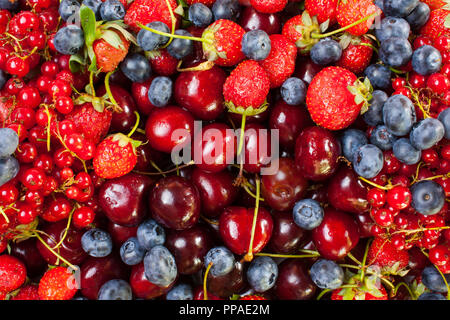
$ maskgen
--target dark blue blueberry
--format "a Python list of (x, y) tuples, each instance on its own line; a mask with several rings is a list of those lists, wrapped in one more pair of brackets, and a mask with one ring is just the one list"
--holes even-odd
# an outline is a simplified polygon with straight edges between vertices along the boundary
[(266, 59), (269, 54), (271, 50), (271, 41), (268, 35), (265, 31), (261, 30), (252, 30), (245, 33), (242, 39), (242, 51), (247, 58), (258, 61)]
[(165, 287), (169, 286), (176, 279), (177, 275), (177, 268), (174, 256), (170, 252), (167, 248), (163, 246), (157, 245), (150, 249), (147, 253), (144, 258), (144, 269), (146, 277), (149, 281), (158, 286)]
[(149, 88), (148, 95), (149, 100), (154, 106), (158, 107), (162, 107), (167, 105), (172, 95), (172, 90), (173, 84), (171, 79), (167, 77), (163, 76), (158, 76), (152, 80), (151, 84)]
[(105, 0), (100, 7), (100, 13), (102, 20), (106, 21), (110, 21), (121, 20), (123, 19), (126, 13), (125, 7), (124, 6), (120, 1), (116, 0)]
[(384, 18), (381, 22), (380, 27), (376, 29), (376, 35), (377, 39), (381, 42), (393, 37), (408, 39), (410, 31), (410, 26), (406, 20), (401, 18), (388, 16)]
[(221, 247), (216, 247), (209, 250), (205, 257), (204, 265), (207, 266), (212, 262), (212, 266), (210, 271), (213, 276), (222, 276), (227, 274), (232, 271), (235, 264), (235, 258), (232, 252), (223, 246), (219, 246)]
[(106, 282), (102, 285), (98, 293), (98, 300), (132, 300), (132, 291), (131, 287), (127, 281), (120, 279), (114, 279)]
[(416, 121), (416, 115), (413, 103), (411, 101), (408, 97), (401, 95), (394, 95), (389, 98), (384, 104), (383, 109), (383, 121), (389, 131), (393, 134), (397, 136), (403, 136), (409, 133), (413, 125)]
[(0, 0), (0, 9), (5, 9), (11, 11), (16, 11), (19, 7), (19, 0)]
[(450, 140), (450, 108), (447, 108), (441, 112), (440, 113), (438, 117), (438, 120), (442, 123), (444, 127), (445, 133), (444, 137), (449, 140)]
[(375, 88), (382, 89), (386, 89), (390, 87), (391, 87), (391, 74), (392, 74), (391, 70), (387, 67), (381, 64), (374, 64), (369, 66), (365, 69), (364, 74), (368, 77), (370, 81), (372, 86)]
[(388, 150), (392, 149), (393, 144), (397, 138), (397, 137), (391, 134), (387, 129), (385, 125), (379, 125), (372, 131), (370, 139), (370, 142), (378, 147), (382, 150)]
[[(432, 265), (433, 266), (428, 266), (423, 269), (422, 274), (422, 282), (425, 286), (428, 289), (436, 292), (445, 293), (447, 292), (447, 287), (445, 283), (444, 279), (440, 273), (436, 268), (436, 267)], [(445, 275), (444, 275), (447, 282), (450, 282), (450, 275), (449, 274)]]
[(419, 3), (415, 9), (405, 18), (408, 22), (410, 25), (411, 29), (416, 30), (420, 29), (428, 20), (430, 16), (430, 8), (427, 4), (423, 2), (419, 2)]
[[(169, 37), (164, 36), (141, 28), (137, 36), (137, 42), (140, 47), (145, 51), (151, 51), (155, 50), (164, 45), (169, 41)], [(157, 21), (146, 24), (146, 26), (155, 30), (167, 33), (170, 33), (170, 30), (166, 24), (162, 22)]]
[(417, 300), (447, 300), (443, 295), (438, 293), (424, 292), (419, 296)]
[(364, 121), (370, 126), (375, 126), (383, 123), (383, 107), (388, 98), (388, 96), (384, 91), (378, 90), (373, 91), (371, 100), (369, 101), (370, 105), (368, 110), (362, 115)]
[(112, 251), (113, 244), (112, 239), (109, 233), (99, 229), (95, 228), (89, 230), (84, 233), (81, 240), (81, 244), (84, 251), (89, 255), (93, 257), (105, 257), (109, 255)]
[(421, 157), (421, 151), (413, 147), (409, 139), (405, 138), (401, 138), (401, 139), (396, 140), (393, 145), (393, 153), (396, 158), (401, 162), (410, 165), (415, 164), (419, 162)]
[(165, 241), (166, 236), (164, 228), (159, 224), (155, 220), (149, 219), (140, 224), (137, 230), (137, 238), (141, 246), (148, 250), (157, 245), (163, 245)]
[(337, 61), (341, 58), (342, 53), (342, 49), (338, 42), (331, 39), (327, 38), (322, 40), (321, 40), (313, 46), (310, 52), (310, 56), (312, 61), (316, 64), (321, 65), (327, 65)]
[[(177, 59), (182, 59), (187, 56), (193, 52), (193, 44), (192, 40), (184, 39), (174, 38), (170, 44), (167, 48), (167, 52), (173, 57)], [(184, 36), (192, 36), (190, 33), (185, 30), (181, 29), (175, 31), (176, 36), (177, 35)]]
[(132, 53), (127, 56), (120, 64), (120, 68), (124, 75), (133, 82), (143, 82), (149, 79), (151, 75), (151, 67), (149, 61), (143, 55), (136, 53)]
[(305, 102), (306, 94), (306, 84), (300, 79), (295, 77), (291, 77), (286, 80), (281, 86), (280, 91), (282, 98), (287, 104), (292, 105), (297, 105), (301, 104)]
[(8, 79), (7, 74), (2, 70), (0, 70), (0, 90), (1, 90)]
[(278, 277), (278, 266), (271, 257), (261, 256), (254, 259), (251, 263), (247, 271), (247, 279), (251, 287), (257, 292), (264, 292), (270, 290), (274, 286), (276, 281)]
[(319, 288), (324, 289), (329, 289), (333, 290), (336, 289), (342, 285), (344, 280), (344, 274), (343, 270), (336, 262), (329, 260), (324, 259), (320, 259), (313, 264), (310, 270), (310, 275), (312, 280)]
[(100, 10), (100, 6), (101, 6), (103, 2), (100, 0), (83, 0), (82, 3), (84, 5), (88, 7), (94, 12), (96, 19), (97, 20), (101, 20)]
[(4, 158), (9, 156), (13, 154), (15, 151), (17, 147), (19, 142), (19, 138), (16, 132), (13, 130), (9, 128), (0, 128), (0, 158)]
[(19, 163), (16, 158), (12, 156), (8, 156), (8, 157), (0, 159), (0, 186), (4, 185), (6, 183), (16, 177), (19, 171), (20, 167)]
[(212, 10), (214, 17), (215, 20), (224, 19), (231, 20), (236, 22), (240, 15), (240, 5), (239, 0), (216, 0), (212, 7)]
[(378, 6), (383, 12), (384, 4), (384, 0), (375, 0), (374, 2), (376, 6)]
[(441, 69), (442, 61), (442, 57), (440, 53), (437, 49), (432, 46), (428, 45), (423, 45), (414, 51), (412, 58), (412, 66), (414, 71), (420, 74), (425, 76), (430, 75), (437, 72)]
[(296, 225), (306, 230), (311, 230), (319, 226), (323, 219), (324, 215), (324, 211), (319, 202), (315, 200), (311, 199), (302, 199), (295, 204), (293, 210), (293, 219)]
[(372, 144), (368, 144), (361, 147), (357, 150), (353, 159), (353, 167), (355, 172), (360, 176), (367, 179), (371, 179), (380, 173), (383, 167), (384, 163), (384, 159), (382, 151), (376, 146)]
[(428, 149), (432, 147), (438, 143), (444, 136), (445, 130), (442, 122), (437, 119), (432, 118), (428, 118), (420, 121), (415, 124), (412, 129), (410, 133), (410, 139), (411, 143), (416, 149), (423, 150)]
[(83, 30), (79, 27), (75, 25), (67, 25), (59, 30), (56, 34), (53, 41), (56, 50), (60, 53), (66, 55), (72, 55), (77, 53), (84, 45), (84, 35)]
[(132, 237), (128, 239), (122, 244), (122, 245), (120, 249), (120, 255), (123, 262), (128, 265), (135, 265), (140, 263), (143, 259), (146, 252), (145, 248), (140, 245), (136, 237)]
[(413, 52), (411, 45), (407, 38), (390, 38), (380, 43), (379, 56), (382, 62), (389, 66), (396, 68), (404, 65), (409, 62), (412, 56)]
[(62, 20), (66, 21), (70, 18), (72, 19), (76, 19), (79, 15), (80, 3), (76, 0), (62, 0), (59, 5), (58, 11), (60, 15)]
[(193, 291), (191, 286), (187, 284), (182, 283), (175, 286), (166, 294), (166, 300), (193, 300)]
[(191, 21), (195, 27), (206, 27), (210, 24), (211, 24), (213, 17), (212, 11), (207, 6), (202, 3), (194, 3), (189, 7), (188, 14), (189, 21)]
[(412, 187), (410, 188), (412, 196), (412, 201), (411, 205), (415, 210), (421, 214), (426, 215), (432, 215), (436, 214), (441, 210), (444, 205), (445, 201), (445, 192), (442, 186), (436, 182), (429, 180), (422, 180), (412, 185)]
[(385, 15), (390, 16), (401, 17), (405, 17), (411, 13), (417, 6), (419, 4), (419, 0), (384, 0), (384, 9), (383, 11)]
[(342, 134), (339, 139), (341, 144), (342, 150), (343, 155), (351, 162), (355, 154), (357, 149), (364, 145), (368, 143), (368, 139), (363, 131), (356, 129), (346, 129)]

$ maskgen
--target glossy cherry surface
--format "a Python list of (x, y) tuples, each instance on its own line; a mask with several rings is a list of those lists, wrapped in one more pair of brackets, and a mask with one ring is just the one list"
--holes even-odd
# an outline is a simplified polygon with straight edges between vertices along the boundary
[(34, 237), (26, 240), (17, 242), (11, 242), (11, 255), (12, 255), (18, 258), (25, 264), (27, 271), (30, 276), (34, 276), (38, 275), (45, 270), (47, 263), (43, 258), (38, 250), (37, 251), (36, 242), (37, 241)]
[[(234, 267), (231, 272), (223, 276), (214, 276), (209, 272), (207, 279), (208, 293), (209, 291), (214, 295), (219, 297), (226, 298), (240, 292), (244, 288), (246, 284), (245, 275), (245, 267), (243, 263), (236, 261)], [(208, 297), (209, 300), (209, 294)]]
[(274, 224), (272, 235), (270, 241), (268, 245), (268, 250), (271, 252), (283, 254), (293, 254), (298, 253), (298, 251), (301, 247), (307, 240), (310, 237), (308, 232), (297, 226), (294, 222), (292, 212), (273, 212), (272, 219), (273, 217), (273, 226)]
[(268, 35), (273, 34), (279, 33), (281, 26), (281, 22), (277, 13), (267, 14), (259, 12), (251, 6), (247, 6), (242, 10), (240, 18), (239, 23), (245, 31), (256, 30), (261, 30), (265, 31)]
[(274, 290), (279, 300), (309, 300), (315, 295), (317, 288), (310, 278), (308, 271), (308, 267), (303, 259), (288, 259), (279, 264), (279, 273)]
[(144, 265), (142, 262), (132, 267), (131, 274), (129, 281), (131, 287), (134, 295), (139, 298), (144, 299), (153, 299), (163, 295), (169, 291), (172, 286), (166, 287), (161, 287), (156, 285), (152, 283), (146, 278), (145, 273)]
[(244, 146), (244, 156), (245, 154), (244, 170), (250, 173), (259, 173), (261, 168), (269, 164), (271, 159), (271, 137), (270, 133), (263, 125), (255, 123), (251, 123), (246, 125), (245, 129)]

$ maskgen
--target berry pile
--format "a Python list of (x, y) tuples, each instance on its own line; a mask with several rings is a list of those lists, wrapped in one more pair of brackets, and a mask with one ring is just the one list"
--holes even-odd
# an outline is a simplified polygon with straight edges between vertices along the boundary
[(0, 0), (0, 300), (119, 300), (146, 299), (187, 300), (450, 300), (450, 8), (446, 1), (418, 0), (133, 0)]

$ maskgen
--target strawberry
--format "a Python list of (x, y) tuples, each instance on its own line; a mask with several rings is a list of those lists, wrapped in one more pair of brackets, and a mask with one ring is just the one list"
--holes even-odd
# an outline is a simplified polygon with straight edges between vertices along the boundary
[(25, 282), (27, 273), (25, 265), (18, 259), (10, 255), (4, 254), (0, 256), (0, 291), (9, 292), (15, 290), (21, 286)]
[(429, 37), (434, 41), (440, 36), (450, 36), (450, 31), (449, 26), (445, 26), (445, 22), (450, 13), (450, 11), (441, 9), (431, 11), (430, 16), (426, 24), (421, 28), (420, 33), (423, 36)]
[(341, 58), (336, 62), (336, 66), (342, 67), (347, 69), (356, 74), (362, 73), (370, 63), (373, 53), (373, 49), (367, 45), (371, 45), (371, 40), (366, 37), (353, 37), (349, 34), (345, 33), (341, 38), (340, 44), (343, 49)]
[(347, 127), (354, 122), (360, 112), (366, 112), (368, 104), (367, 100), (371, 89), (370, 82), (366, 79), (363, 85), (351, 71), (340, 67), (328, 67), (321, 70), (313, 79), (307, 90), (306, 104), (313, 121), (318, 125), (331, 130), (339, 130)]
[[(133, 1), (131, 0), (119, 0), (124, 6), (126, 10)], [(102, 0), (100, 1), (104, 2), (107, 0)]]
[[(132, 30), (137, 33), (140, 29), (137, 23), (145, 25), (151, 22), (159, 21), (165, 23), (171, 30), (172, 26), (172, 21), (169, 9), (166, 3), (166, 0), (135, 0), (128, 9), (126, 14), (124, 18), (124, 22), (129, 25)], [(173, 12), (176, 19), (175, 25), (177, 29), (180, 25), (181, 17), (179, 14), (178, 3), (174, 0), (167, 0), (171, 7)]]
[(336, 17), (336, 11), (339, 0), (305, 0), (305, 7), (311, 16), (317, 16), (318, 23), (322, 23), (329, 19), (329, 24), (332, 25), (337, 22)]
[(215, 2), (217, 0), (186, 0), (186, 2), (189, 6), (195, 3), (201, 3), (209, 7), (213, 7), (212, 6)]
[(397, 250), (395, 246), (388, 240), (380, 238), (376, 238), (371, 244), (368, 253), (367, 260), (369, 263), (369, 265), (376, 265), (391, 273), (396, 274), (398, 271), (403, 269), (408, 266), (409, 260), (409, 256), (407, 251), (403, 251)]
[(333, 291), (331, 296), (331, 300), (388, 300), (387, 292), (384, 287), (380, 285), (376, 293), (374, 291), (368, 292), (359, 288), (355, 288), (337, 289)]
[(255, 295), (247, 295), (242, 297), (238, 300), (269, 300), (261, 296)]
[[(130, 41), (126, 39), (124, 35), (118, 31), (114, 30), (110, 32), (102, 34), (102, 37), (94, 41), (93, 45), (93, 49), (96, 57), (97, 68), (103, 72), (110, 72), (116, 69), (119, 64), (126, 56), (128, 52)], [(113, 45), (114, 41), (117, 41), (117, 44)], [(109, 37), (117, 39), (109, 39)], [(119, 37), (118, 39), (115, 37)]]
[(250, 0), (250, 3), (253, 8), (262, 13), (268, 13), (266, 14), (275, 13), (281, 11), (284, 9), (288, 2), (287, 0)]
[(369, 19), (354, 26), (346, 30), (349, 33), (356, 36), (360, 36), (368, 32), (375, 19), (375, 15), (376, 13), (381, 14), (381, 10), (374, 4), (372, 0), (340, 0), (337, 9), (337, 20), (340, 26), (344, 27), (349, 25), (371, 15), (374, 15)]
[(102, 178), (110, 179), (122, 176), (128, 173), (133, 169), (137, 162), (136, 148), (140, 145), (141, 141), (135, 141), (121, 133), (116, 133), (118, 134), (111, 135), (104, 139), (97, 147), (93, 162), (95, 173)]
[(149, 60), (151, 66), (152, 72), (156, 72), (158, 74), (162, 76), (169, 76), (174, 74), (177, 70), (178, 60), (169, 54), (166, 49), (156, 51), (146, 52), (146, 55)]
[(431, 10), (436, 10), (441, 8), (450, 3), (450, 1), (446, 0), (421, 0), (421, 2), (423, 2), (429, 6)]
[(207, 40), (202, 45), (205, 56), (209, 60), (220, 66), (232, 66), (237, 64), (243, 60), (245, 56), (242, 52), (241, 47), (242, 38), (245, 33), (244, 29), (236, 23), (230, 20), (223, 19), (219, 19), (207, 27), (202, 34), (202, 38)]
[(268, 74), (270, 81), (270, 87), (275, 88), (281, 86), (285, 80), (291, 76), (295, 69), (295, 63), (297, 54), (297, 50), (294, 44), (291, 42), (283, 35), (276, 34), (270, 36), (271, 44), (271, 50), (267, 58), (258, 63), (260, 64)]
[(23, 286), (19, 291), (11, 300), (40, 300), (38, 293), (38, 286), (36, 285), (31, 284), (29, 285)]
[(77, 291), (75, 284), (75, 278), (71, 271), (67, 268), (63, 267), (56, 267), (46, 271), (40, 280), (38, 290), (38, 295), (41, 300), (69, 300), (73, 298)]
[(1, 94), (0, 97), (0, 125), (4, 127), (5, 124), (12, 112), (16, 107), (15, 103), (14, 102), (15, 100), (13, 96), (4, 94), (6, 95)]

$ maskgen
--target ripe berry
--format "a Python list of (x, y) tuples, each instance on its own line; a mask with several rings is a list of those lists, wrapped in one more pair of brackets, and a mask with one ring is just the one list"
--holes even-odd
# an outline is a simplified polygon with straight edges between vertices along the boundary
[(21, 78), (28, 74), (30, 70), (30, 68), (28, 60), (22, 58), (17, 56), (12, 56), (6, 61), (5, 70), (12, 75), (16, 75)]
[(381, 189), (375, 188), (373, 188), (369, 190), (367, 194), (367, 199), (372, 207), (376, 208), (380, 208), (385, 204), (386, 200), (386, 196), (385, 192)]
[(82, 206), (74, 211), (73, 216), (73, 222), (76, 228), (84, 228), (86, 227), (94, 221), (95, 215), (94, 210), (91, 208), (87, 206)]
[(388, 227), (392, 225), (394, 221), (394, 215), (388, 209), (382, 208), (380, 209), (376, 209), (371, 211), (371, 215), (375, 222), (377, 224), (382, 227)]
[(386, 198), (389, 205), (395, 209), (402, 210), (406, 208), (410, 205), (412, 199), (411, 198), (411, 193), (409, 189), (409, 188), (401, 186), (396, 186), (388, 191), (387, 194)]
[(450, 82), (446, 76), (442, 74), (438, 73), (436, 73), (429, 76), (427, 82), (427, 87), (429, 88), (435, 93), (439, 95), (444, 93), (448, 90), (450, 86)]

